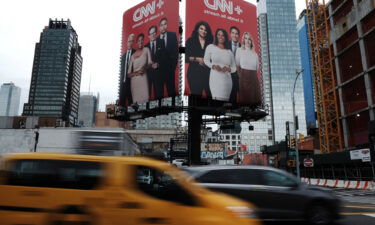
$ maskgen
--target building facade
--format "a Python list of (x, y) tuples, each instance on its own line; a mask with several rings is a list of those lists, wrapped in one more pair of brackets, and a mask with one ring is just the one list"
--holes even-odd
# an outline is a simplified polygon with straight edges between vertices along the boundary
[(84, 127), (93, 127), (95, 124), (95, 117), (97, 110), (98, 112), (99, 99), (99, 95), (96, 96), (91, 93), (82, 93), (80, 97), (78, 112), (78, 122), (79, 126)]
[(295, 0), (258, 0), (258, 17), (260, 30), (264, 29), (268, 37), (260, 37), (267, 40), (261, 40), (261, 49), (268, 51), (268, 55), (262, 52), (262, 60), (268, 60), (266, 63), (262, 61), (262, 70), (268, 69), (270, 84), (268, 88), (271, 94), (270, 95), (271, 100), (270, 109), (272, 132), (275, 141), (278, 142), (285, 139), (286, 131), (286, 121), (293, 121), (292, 92), (295, 80), (296, 86), (294, 94), (295, 100), (295, 110), (299, 126), (298, 133), (306, 134), (305, 109), (302, 77), (300, 77), (296, 80), (297, 73), (297, 70), (301, 69), (299, 48), (296, 25)]
[(41, 34), (39, 43), (36, 44), (28, 102), (24, 104), (23, 111), (23, 116), (46, 116), (59, 118), (67, 126), (74, 126), (78, 125), (78, 111), (80, 92), (80, 87), (82, 66), (81, 47), (78, 42), (78, 36), (76, 32), (73, 28), (70, 20), (50, 20), (48, 26), (46, 26)]
[(18, 116), (20, 100), (21, 89), (18, 87), (13, 84), (15, 83), (3, 83), (0, 89), (0, 116)]
[(178, 128), (182, 126), (182, 113), (169, 113), (171, 114), (147, 118), (141, 120), (137, 120), (135, 123), (135, 129), (143, 129), (141, 130), (148, 129), (174, 129)]
[(105, 112), (96, 112), (95, 119), (95, 128), (116, 128), (131, 129), (130, 122), (127, 122), (115, 120), (107, 118), (107, 113)]
[(375, 2), (372, 0), (349, 0), (345, 1), (339, 0), (331, 0), (328, 4), (329, 19), (330, 27), (330, 38), (333, 48), (337, 87), (340, 105), (340, 118), (343, 132), (345, 148), (361, 148), (368, 145), (368, 122), (375, 119), (374, 111), (375, 93), (375, 30)]
[(307, 128), (308, 129), (317, 127), (315, 112), (315, 106), (314, 89), (312, 65), (310, 49), (310, 42), (309, 38), (306, 12), (305, 10), (300, 14), (297, 25), (297, 29), (299, 40), (301, 60), (301, 65), (304, 70), (302, 74), (305, 103), (306, 120)]

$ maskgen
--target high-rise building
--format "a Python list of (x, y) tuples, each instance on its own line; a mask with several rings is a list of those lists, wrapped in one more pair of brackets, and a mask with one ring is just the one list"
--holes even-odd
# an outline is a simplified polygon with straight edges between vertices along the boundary
[(91, 93), (82, 93), (80, 97), (78, 112), (78, 125), (84, 127), (93, 127), (95, 123), (96, 118), (95, 116), (97, 111), (98, 111), (99, 100), (99, 96), (100, 95), (96, 96)]
[(0, 116), (17, 116), (19, 111), (20, 97), (21, 90), (20, 88), (15, 86), (14, 83), (5, 83), (1, 85), (0, 94)]
[(76, 126), (78, 123), (78, 111), (80, 92), (80, 87), (82, 66), (81, 47), (78, 42), (78, 36), (76, 32), (73, 28), (70, 20), (50, 20), (48, 26), (46, 26), (41, 34), (39, 43), (36, 43), (28, 103), (24, 104), (23, 113), (24, 116), (32, 116), (55, 117), (61, 119), (65, 126)]
[[(258, 0), (258, 20), (260, 32), (261, 52), (262, 64), (263, 78), (269, 78), (269, 87), (266, 79), (264, 82), (264, 89), (266, 89), (265, 102), (267, 102), (267, 91), (269, 91), (268, 97), (271, 98), (269, 106), (270, 107), (271, 123), (272, 131), (270, 132), (274, 137), (274, 141), (280, 141), (285, 139), (286, 131), (286, 121), (293, 121), (292, 98), (292, 93), (293, 87), (297, 74), (297, 70), (301, 69), (299, 47), (296, 25), (295, 0)], [(294, 94), (295, 98), (295, 110), (299, 126), (298, 133), (306, 134), (305, 109), (303, 88), (301, 76), (297, 80)], [(289, 132), (293, 133), (293, 126), (291, 126), (292, 130)]]
[(328, 15), (330, 26), (330, 36), (333, 49), (334, 59), (334, 63), (336, 74), (336, 88), (338, 91), (338, 100), (340, 104), (339, 108), (341, 125), (343, 130), (344, 144), (346, 149), (355, 148), (361, 148), (368, 145), (368, 124), (370, 120), (375, 120), (374, 108), (375, 96), (375, 5), (373, 0), (349, 0), (345, 1), (339, 0), (331, 0), (328, 4)]
[(312, 128), (316, 128), (317, 124), (316, 122), (315, 109), (314, 87), (313, 80), (312, 64), (310, 50), (310, 43), (308, 31), (308, 26), (307, 22), (306, 9), (300, 14), (297, 25), (297, 29), (299, 40), (301, 60), (301, 64), (303, 69), (304, 69), (302, 74), (304, 95), (305, 101), (306, 123), (308, 129)]

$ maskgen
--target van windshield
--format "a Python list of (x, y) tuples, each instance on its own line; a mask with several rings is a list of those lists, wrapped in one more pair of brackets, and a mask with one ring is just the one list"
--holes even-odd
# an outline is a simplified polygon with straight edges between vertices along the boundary
[(44, 187), (53, 188), (82, 189), (94, 189), (99, 183), (104, 174), (103, 167), (100, 163), (96, 162), (80, 161), (54, 160), (17, 160), (8, 168), (6, 181), (6, 185), (23, 186)]

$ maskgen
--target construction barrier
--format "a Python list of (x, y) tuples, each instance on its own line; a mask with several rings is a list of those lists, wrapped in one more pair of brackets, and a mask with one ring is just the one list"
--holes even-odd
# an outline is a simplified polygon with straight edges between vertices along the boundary
[(301, 178), (301, 181), (308, 184), (312, 185), (328, 187), (337, 188), (352, 189), (371, 190), (375, 190), (375, 181), (367, 181), (347, 180), (339, 180), (312, 178)]

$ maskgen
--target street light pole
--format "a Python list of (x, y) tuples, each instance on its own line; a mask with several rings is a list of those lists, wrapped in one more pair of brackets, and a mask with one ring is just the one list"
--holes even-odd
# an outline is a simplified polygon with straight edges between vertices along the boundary
[(304, 70), (305, 69), (297, 69), (296, 71), (296, 75), (297, 75), (295, 79), (293, 88), (292, 97), (293, 114), (294, 128), (295, 149), (296, 155), (296, 162), (297, 176), (299, 180), (300, 178), (300, 164), (298, 146), (297, 132), (297, 128), (296, 123), (297, 125), (295, 110), (295, 103), (294, 94), (297, 80), (299, 76)]

